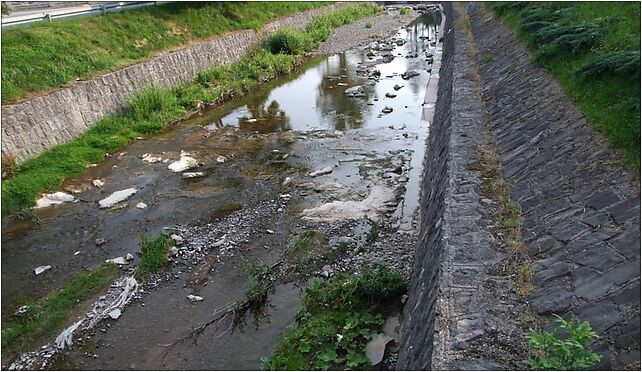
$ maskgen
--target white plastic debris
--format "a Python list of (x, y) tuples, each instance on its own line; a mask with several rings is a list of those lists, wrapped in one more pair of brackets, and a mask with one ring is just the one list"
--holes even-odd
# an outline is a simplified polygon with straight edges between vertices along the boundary
[(117, 191), (111, 194), (110, 196), (99, 201), (99, 208), (103, 209), (108, 208), (120, 202), (127, 200), (137, 192), (137, 189), (133, 188), (129, 188), (123, 190)]
[(63, 192), (58, 192), (50, 194), (43, 194), (41, 198), (36, 201), (36, 209), (40, 208), (49, 207), (48, 206), (61, 204), (67, 202), (71, 202), (75, 201), (74, 196)]
[(64, 349), (69, 346), (73, 345), (73, 334), (77, 328), (78, 329), (85, 319), (86, 318), (82, 318), (82, 319), (78, 321), (66, 329), (56, 338), (55, 342), (56, 346), (60, 349)]
[(80, 251), (76, 251), (74, 254), (74, 256), (76, 256), (80, 254), (82, 252)]
[(186, 297), (192, 302), (198, 302), (203, 301), (203, 297), (202, 297), (195, 295), (191, 295), (191, 294)]
[(365, 348), (365, 353), (368, 358), (373, 366), (378, 364), (382, 361), (385, 351), (386, 345), (394, 338), (381, 334), (375, 334), (370, 342), (369, 341)]
[(333, 172), (335, 166), (333, 165), (331, 166), (325, 167), (323, 168), (310, 173), (309, 174), (310, 177), (315, 177), (321, 175), (329, 174)]
[(100, 179), (96, 179), (92, 180), (92, 185), (97, 188), (102, 188), (104, 185), (104, 181)]
[(138, 202), (140, 203), (136, 204), (136, 208), (140, 209), (144, 209), (147, 208), (148, 205), (143, 202)]
[(40, 266), (34, 269), (34, 271), (35, 275), (39, 275), (44, 272), (50, 269), (51, 269), (51, 265), (43, 265), (45, 266)]

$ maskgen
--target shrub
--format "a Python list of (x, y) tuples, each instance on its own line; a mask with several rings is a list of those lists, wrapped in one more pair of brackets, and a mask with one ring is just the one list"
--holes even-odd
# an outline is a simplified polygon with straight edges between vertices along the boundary
[(285, 54), (296, 55), (304, 53), (312, 48), (312, 42), (309, 36), (302, 32), (288, 29), (281, 29), (269, 35), (265, 42), (265, 46), (271, 53), (276, 54), (283, 53)]
[(130, 103), (130, 108), (133, 119), (141, 121), (146, 120), (169, 121), (177, 119), (185, 114), (185, 109), (179, 105), (177, 97), (171, 90), (153, 86), (142, 91), (133, 98)]
[(606, 75), (617, 75), (633, 79), (639, 83), (640, 75), (640, 51), (617, 51), (613, 52), (607, 52), (592, 58), (585, 62), (575, 73), (580, 77), (586, 79), (600, 77)]
[[(587, 346), (593, 339), (598, 337), (596, 333), (592, 331), (591, 326), (585, 321), (578, 325), (573, 321), (568, 322), (556, 314), (556, 321), (559, 325), (551, 332), (544, 331), (540, 332), (531, 329), (528, 337), (531, 350), (531, 357), (523, 362), (527, 365), (537, 370), (572, 370), (585, 369), (590, 367), (601, 360), (601, 356), (591, 351)], [(562, 333), (566, 334), (566, 339), (561, 339), (556, 336)]]

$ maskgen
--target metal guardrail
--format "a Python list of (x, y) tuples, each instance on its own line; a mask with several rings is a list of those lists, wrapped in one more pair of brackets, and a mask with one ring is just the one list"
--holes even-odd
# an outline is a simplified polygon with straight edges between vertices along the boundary
[(139, 2), (119, 2), (84, 6), (67, 9), (54, 9), (43, 12), (36, 12), (29, 14), (14, 16), (2, 16), (2, 21), (1, 25), (2, 29), (24, 25), (28, 25), (35, 22), (43, 21), (47, 21), (51, 22), (55, 19), (61, 19), (79, 16), (105, 14), (109, 12), (114, 12), (138, 8), (147, 6), (156, 5), (160, 3), (166, 3), (166, 1), (141, 1)]

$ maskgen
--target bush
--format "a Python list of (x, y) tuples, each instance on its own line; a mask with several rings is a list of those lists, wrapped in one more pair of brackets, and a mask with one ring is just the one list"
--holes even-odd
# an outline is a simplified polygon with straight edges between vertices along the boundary
[(281, 29), (269, 35), (265, 42), (265, 46), (271, 53), (276, 54), (280, 53), (294, 55), (302, 54), (312, 48), (312, 41), (310, 37), (303, 32), (286, 29)]
[(153, 86), (142, 91), (133, 98), (130, 103), (130, 108), (133, 119), (140, 121), (148, 120), (161, 121), (165, 122), (174, 120), (179, 118), (185, 114), (185, 109), (179, 105), (177, 97), (171, 90)]
[[(540, 332), (531, 329), (528, 337), (531, 350), (531, 357), (523, 362), (527, 365), (537, 370), (572, 370), (587, 369), (597, 362), (601, 361), (601, 356), (591, 351), (587, 346), (593, 339), (598, 337), (596, 333), (592, 331), (591, 326), (585, 321), (578, 325), (573, 321), (569, 322), (555, 314), (556, 321), (559, 325), (551, 332), (544, 331)], [(556, 336), (562, 333), (566, 334), (566, 339), (561, 339)]]
[(585, 62), (575, 73), (580, 77), (586, 79), (592, 79), (601, 77), (605, 75), (617, 75), (628, 78), (633, 79), (639, 83), (640, 75), (640, 51), (618, 51), (614, 52), (607, 52), (592, 58)]

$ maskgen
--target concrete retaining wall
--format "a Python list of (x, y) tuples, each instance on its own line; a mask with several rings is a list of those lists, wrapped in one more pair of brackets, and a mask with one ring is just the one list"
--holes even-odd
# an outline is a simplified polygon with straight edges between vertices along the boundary
[(79, 82), (69, 87), (15, 104), (3, 105), (2, 110), (1, 142), (2, 154), (12, 154), (19, 162), (34, 156), (55, 145), (65, 143), (81, 134), (106, 115), (121, 111), (135, 92), (152, 84), (166, 87), (193, 80), (198, 72), (218, 64), (229, 64), (237, 60), (259, 44), (268, 33), (283, 27), (296, 28), (303, 28), (314, 16), (331, 11), (346, 4), (339, 3), (326, 7), (312, 10), (276, 20), (266, 25), (258, 32), (251, 30), (236, 31), (169, 53), (155, 57), (150, 60), (86, 81)]

